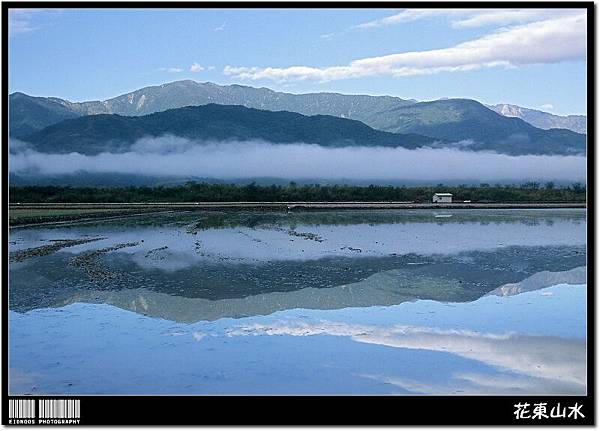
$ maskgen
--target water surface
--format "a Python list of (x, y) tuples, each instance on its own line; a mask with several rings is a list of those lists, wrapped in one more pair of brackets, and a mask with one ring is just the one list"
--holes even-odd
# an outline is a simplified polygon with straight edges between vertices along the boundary
[[(155, 394), (291, 394), (481, 394), (583, 394), (586, 390), (586, 218), (584, 210), (373, 210), (312, 212), (184, 212), (100, 222), (12, 230), (11, 234), (9, 358), (11, 394)], [(66, 240), (90, 240), (75, 245)]]

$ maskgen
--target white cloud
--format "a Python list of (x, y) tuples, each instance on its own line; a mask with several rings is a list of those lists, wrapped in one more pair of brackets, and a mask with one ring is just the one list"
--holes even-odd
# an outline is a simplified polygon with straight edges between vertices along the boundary
[(224, 23), (219, 26), (215, 28), (214, 29), (215, 32), (222, 31), (224, 30), (226, 26), (226, 22), (222, 22)]
[(405, 9), (398, 13), (387, 17), (359, 24), (353, 28), (364, 29), (384, 27), (435, 17), (445, 17), (450, 18), (451, 25), (456, 28), (477, 27), (489, 26), (494, 25), (498, 26), (514, 24), (520, 24), (576, 14), (581, 12), (574, 9)]
[(326, 34), (322, 34), (319, 36), (323, 39), (327, 39), (326, 40), (333, 38), (335, 34), (333, 33), (324, 33)]
[(52, 23), (55, 18), (63, 13), (63, 9), (56, 8), (50, 9), (30, 9), (10, 8), (8, 11), (8, 23), (9, 37), (13, 37), (17, 35), (35, 32)]
[(452, 25), (457, 28), (478, 27), (493, 25), (503, 26), (513, 24), (521, 24), (547, 19), (559, 18), (563, 16), (571, 16), (582, 12), (581, 11), (565, 9), (525, 9), (523, 10), (500, 10), (478, 11), (470, 16), (452, 21)]
[(387, 75), (396, 77), (473, 70), (491, 67), (515, 67), (525, 65), (552, 63), (586, 59), (586, 12), (502, 29), (473, 40), (456, 45), (452, 47), (425, 51), (413, 51), (355, 60), (346, 65), (325, 67), (293, 66), (284, 68), (270, 67), (242, 67), (226, 66), (222, 73), (241, 79), (259, 80), (264, 79), (278, 82), (311, 80), (324, 82), (342, 79)]
[(48, 154), (25, 150), (10, 157), (11, 172), (16, 173), (36, 172), (42, 175), (54, 175), (73, 172), (78, 170), (101, 173), (113, 172), (118, 173), (185, 176), (192, 175), (219, 178), (275, 177), (280, 178), (377, 179), (395, 179), (428, 181), (476, 179), (482, 181), (550, 181), (585, 181), (586, 169), (586, 156), (510, 156), (501, 154), (443, 149), (422, 148), (413, 150), (401, 148), (367, 147), (341, 147), (329, 148), (316, 145), (300, 144), (272, 144), (254, 141), (200, 142), (172, 136), (164, 136), (156, 138), (143, 138), (136, 142), (127, 153), (103, 153), (93, 156), (88, 156), (77, 153), (61, 154)]
[(437, 16), (454, 15), (467, 12), (469, 10), (437, 9), (406, 9), (391, 16), (359, 24), (353, 27), (355, 28), (364, 29), (389, 26)]
[(179, 73), (183, 71), (183, 69), (178, 67), (171, 67), (167, 68), (163, 67), (158, 69), (161, 71), (171, 73)]
[(192, 72), (200, 72), (204, 70), (205, 70), (205, 68), (199, 64), (195, 62), (190, 66), (190, 69), (188, 69)]
[(545, 103), (547, 104), (543, 104), (539, 107), (543, 110), (550, 111), (554, 109), (554, 105), (549, 103)]
[(40, 28), (32, 22), (35, 15), (41, 12), (43, 10), (27, 9), (9, 9), (8, 16), (9, 36), (14, 36), (20, 34), (32, 32)]

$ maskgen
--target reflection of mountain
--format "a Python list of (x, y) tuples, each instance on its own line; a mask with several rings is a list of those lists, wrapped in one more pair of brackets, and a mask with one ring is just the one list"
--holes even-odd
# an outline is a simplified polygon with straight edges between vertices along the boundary
[(506, 296), (510, 296), (525, 292), (541, 289), (555, 285), (562, 284), (586, 284), (587, 280), (587, 269), (584, 265), (568, 271), (555, 272), (545, 271), (535, 274), (518, 283), (511, 283), (503, 285), (492, 291), (487, 295)]
[(314, 324), (301, 321), (283, 323), (243, 325), (228, 331), (229, 336), (284, 335), (301, 337), (319, 335), (326, 335), (351, 338), (357, 342), (406, 349), (415, 349), (447, 353), (478, 361), (497, 368), (499, 372), (497, 376), (474, 373), (454, 375), (455, 382), (450, 386), (413, 381), (393, 376), (364, 376), (400, 387), (411, 392), (440, 394), (456, 392), (457, 388), (464, 388), (461, 392), (495, 394), (536, 393), (584, 394), (586, 387), (586, 344), (584, 339), (567, 339), (558, 337), (515, 334), (490, 334), (461, 330), (441, 330), (427, 327), (354, 325), (341, 322), (321, 322)]
[[(278, 270), (266, 266), (250, 267), (239, 265), (206, 268), (203, 276), (190, 269), (171, 274), (157, 271), (134, 283), (126, 279), (115, 282), (109, 287), (90, 283), (69, 283), (62, 279), (50, 284), (48, 277), (54, 275), (42, 267), (41, 272), (46, 275), (27, 273), (25, 279), (16, 272), (11, 285), (11, 310), (22, 311), (45, 307), (61, 307), (75, 302), (94, 303), (105, 303), (142, 314), (182, 322), (190, 322), (271, 314), (276, 311), (298, 308), (326, 310), (353, 307), (384, 306), (420, 299), (454, 302), (472, 301), (482, 296), (499, 285), (506, 285), (508, 280), (521, 280), (535, 268), (542, 269), (554, 258), (557, 250), (543, 248), (527, 252), (528, 268), (518, 268), (508, 252), (462, 254), (455, 258), (407, 256), (382, 259), (362, 259), (350, 269), (348, 260), (289, 263)], [(573, 272), (585, 275), (585, 266), (577, 269), (552, 274), (557, 283), (586, 283), (579, 278), (571, 276)], [(579, 254), (564, 253), (563, 265), (571, 265), (583, 259)], [(342, 285), (323, 286), (325, 271), (329, 271), (329, 283), (335, 283), (336, 277)], [(280, 276), (280, 283), (276, 284), (270, 279), (276, 271)], [(541, 272), (529, 278), (538, 279), (548, 272)], [(386, 265), (402, 267), (399, 269), (385, 269)], [(132, 267), (132, 262), (127, 260), (121, 264)], [(218, 280), (212, 284), (206, 282), (206, 278)], [(263, 271), (261, 277), (251, 271)], [(129, 286), (144, 286), (144, 288), (129, 288)], [(538, 288), (547, 287), (542, 282)], [(296, 265), (292, 271), (290, 264)]]
[(393, 305), (408, 301), (415, 300), (418, 293), (419, 287), (413, 288), (410, 293), (405, 293), (390, 283), (381, 285), (377, 282), (390, 278), (385, 272), (374, 275), (359, 283), (326, 288), (308, 288), (285, 292), (262, 293), (250, 296), (213, 300), (175, 296), (145, 289), (129, 289), (114, 291), (81, 290), (64, 302), (56, 304), (57, 308), (75, 302), (94, 303), (105, 303), (142, 314), (174, 321), (189, 323), (205, 320), (209, 321), (224, 318), (236, 318), (260, 315), (267, 315), (277, 311), (297, 308), (327, 310), (351, 307), (360, 307)]
[(472, 301), (500, 287), (516, 283), (532, 284), (526, 278), (545, 271), (566, 271), (586, 265), (585, 230), (585, 211), (453, 211), (451, 218), (436, 218), (432, 211), (358, 211), (323, 213), (212, 213), (204, 212), (72, 226), (20, 230), (11, 235), (11, 252), (45, 246), (59, 239), (102, 238), (97, 241), (66, 248), (46, 256), (33, 255), (10, 266), (10, 309), (19, 312), (80, 302), (110, 303), (120, 307), (173, 320), (191, 321), (264, 314), (291, 308), (331, 309), (395, 304), (414, 299), (460, 302)]

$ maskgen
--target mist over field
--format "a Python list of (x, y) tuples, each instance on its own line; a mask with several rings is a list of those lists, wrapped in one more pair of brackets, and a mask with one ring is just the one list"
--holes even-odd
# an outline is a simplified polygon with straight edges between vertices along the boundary
[[(400, 148), (374, 147), (327, 147), (305, 144), (277, 144), (255, 141), (200, 142), (171, 136), (157, 138), (143, 138), (134, 143), (127, 152), (84, 155), (79, 153), (59, 154), (40, 153), (28, 147), (26, 143), (11, 140), (9, 164), (10, 173), (28, 175), (59, 175), (79, 172), (131, 174), (154, 176), (197, 176), (223, 179), (265, 177), (296, 179), (310, 178), (339, 179), (354, 179), (434, 181), (473, 178), (482, 181), (523, 180), (586, 181), (586, 157), (537, 155), (513, 156), (489, 152), (476, 152), (460, 149), (423, 148), (411, 150)], [(468, 148), (468, 143), (464, 143), (458, 148)]]

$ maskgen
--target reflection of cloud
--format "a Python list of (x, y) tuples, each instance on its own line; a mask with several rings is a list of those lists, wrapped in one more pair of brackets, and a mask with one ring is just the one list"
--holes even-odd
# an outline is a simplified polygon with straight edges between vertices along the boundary
[[(172, 271), (192, 267), (201, 263), (263, 263), (273, 261), (305, 261), (333, 257), (347, 258), (384, 257), (394, 255), (417, 254), (419, 263), (429, 263), (428, 256), (449, 256), (464, 253), (458, 257), (470, 263), (476, 252), (500, 250), (510, 247), (583, 246), (586, 240), (584, 212), (567, 212), (547, 213), (547, 217), (538, 219), (526, 214), (498, 222), (483, 218), (478, 222), (463, 219), (460, 212), (449, 218), (435, 218), (433, 212), (404, 223), (402, 215), (392, 223), (379, 223), (376, 214), (366, 215), (355, 223), (343, 225), (328, 224), (318, 219), (298, 219), (260, 222), (255, 228), (246, 227), (247, 221), (240, 221), (238, 226), (220, 228), (216, 222), (208, 221), (206, 229), (195, 235), (186, 233), (187, 226), (164, 226), (160, 229), (142, 226), (124, 230), (102, 230), (108, 239), (64, 249), (66, 253), (79, 253), (122, 243), (143, 241), (135, 247), (120, 249), (119, 253), (132, 254), (136, 264), (142, 267)], [(27, 233), (26, 242), (11, 246), (11, 251), (48, 244), (45, 240), (52, 238), (78, 239), (70, 228), (52, 228), (51, 230), (39, 229)], [(292, 227), (298, 232), (308, 232), (323, 238), (322, 242), (300, 239), (289, 234)], [(204, 218), (190, 219), (192, 226), (199, 224), (201, 229)], [(546, 252), (543, 250), (524, 250), (531, 256)], [(95, 227), (81, 231), (95, 235), (99, 232)], [(454, 238), (449, 242), (442, 238)], [(350, 250), (349, 246), (362, 252)], [(552, 225), (541, 221), (552, 221)]]
[[(111, 235), (112, 242), (132, 242), (144, 237), (145, 241), (136, 248), (124, 249), (123, 253), (137, 253), (135, 259), (140, 266), (175, 270), (205, 262), (253, 263), (275, 261), (303, 261), (334, 257), (354, 258), (363, 257), (386, 257), (393, 253), (421, 255), (420, 262), (427, 262), (426, 256), (437, 255), (451, 255), (498, 249), (502, 247), (518, 246), (522, 247), (573, 246), (585, 244), (585, 226), (569, 221), (557, 220), (554, 227), (543, 224), (528, 226), (524, 224), (484, 225), (469, 222), (461, 224), (413, 223), (402, 226), (390, 224), (373, 225), (363, 224), (340, 226), (316, 226), (300, 225), (296, 226), (297, 231), (313, 233), (323, 238), (323, 242), (295, 239), (285, 229), (277, 230), (266, 228), (242, 228), (210, 229), (203, 231), (201, 236), (179, 235), (175, 232), (140, 229), (131, 234), (116, 232)], [(169, 248), (160, 252), (160, 260), (145, 257), (148, 251), (165, 245)], [(456, 240), (442, 245), (440, 239), (452, 235)], [(355, 249), (361, 249), (360, 253), (347, 249), (348, 245)], [(69, 252), (80, 252), (80, 249), (65, 249)], [(379, 239), (379, 243), (374, 245), (373, 238)], [(470, 235), (475, 229), (479, 235)]]
[(571, 384), (560, 379), (547, 379), (517, 375), (510, 377), (503, 375), (489, 375), (473, 373), (460, 373), (455, 375), (456, 378), (472, 384), (474, 389), (478, 388), (482, 392), (491, 394), (520, 392), (541, 393), (545, 392), (552, 393), (560, 393), (563, 391), (571, 393), (581, 392), (582, 387), (579, 385), (585, 385), (585, 382), (582, 383), (578, 382)]
[(208, 335), (200, 331), (197, 331), (193, 333), (193, 337), (196, 341), (200, 341)]
[(32, 393), (35, 388), (35, 382), (39, 380), (40, 374), (36, 373), (26, 372), (22, 370), (15, 368), (10, 368), (9, 373), (9, 393), (14, 394), (21, 394)]
[(149, 254), (152, 250), (148, 252), (141, 252), (132, 254), (132, 261), (136, 264), (143, 268), (159, 269), (166, 272), (172, 272), (192, 267), (198, 264), (201, 259), (193, 250), (187, 251), (160, 251), (155, 253), (150, 257)]
[(396, 386), (413, 393), (430, 394), (470, 394), (493, 395), (525, 394), (579, 394), (583, 392), (581, 386), (560, 381), (533, 377), (523, 375), (499, 374), (454, 373), (448, 383), (433, 383), (392, 376), (364, 374), (360, 376), (384, 383)]
[[(358, 342), (407, 349), (421, 349), (449, 353), (465, 358), (475, 360), (517, 375), (518, 383), (532, 393), (546, 393), (557, 390), (561, 393), (585, 392), (586, 378), (586, 348), (584, 340), (545, 336), (536, 336), (516, 334), (486, 334), (463, 330), (443, 330), (425, 327), (399, 326), (386, 327), (354, 325), (324, 321), (320, 323), (293, 322), (289, 324), (281, 322), (270, 325), (257, 324), (240, 326), (229, 331), (228, 336), (267, 335), (310, 336), (317, 335), (328, 335), (349, 337)], [(480, 377), (463, 375), (461, 379), (470, 381), (469, 387), (475, 383), (481, 390), (484, 385)], [(504, 387), (499, 389), (512, 389), (516, 385), (504, 381)], [(533, 380), (525, 386), (523, 376)], [(494, 384), (488, 384), (492, 393)]]

